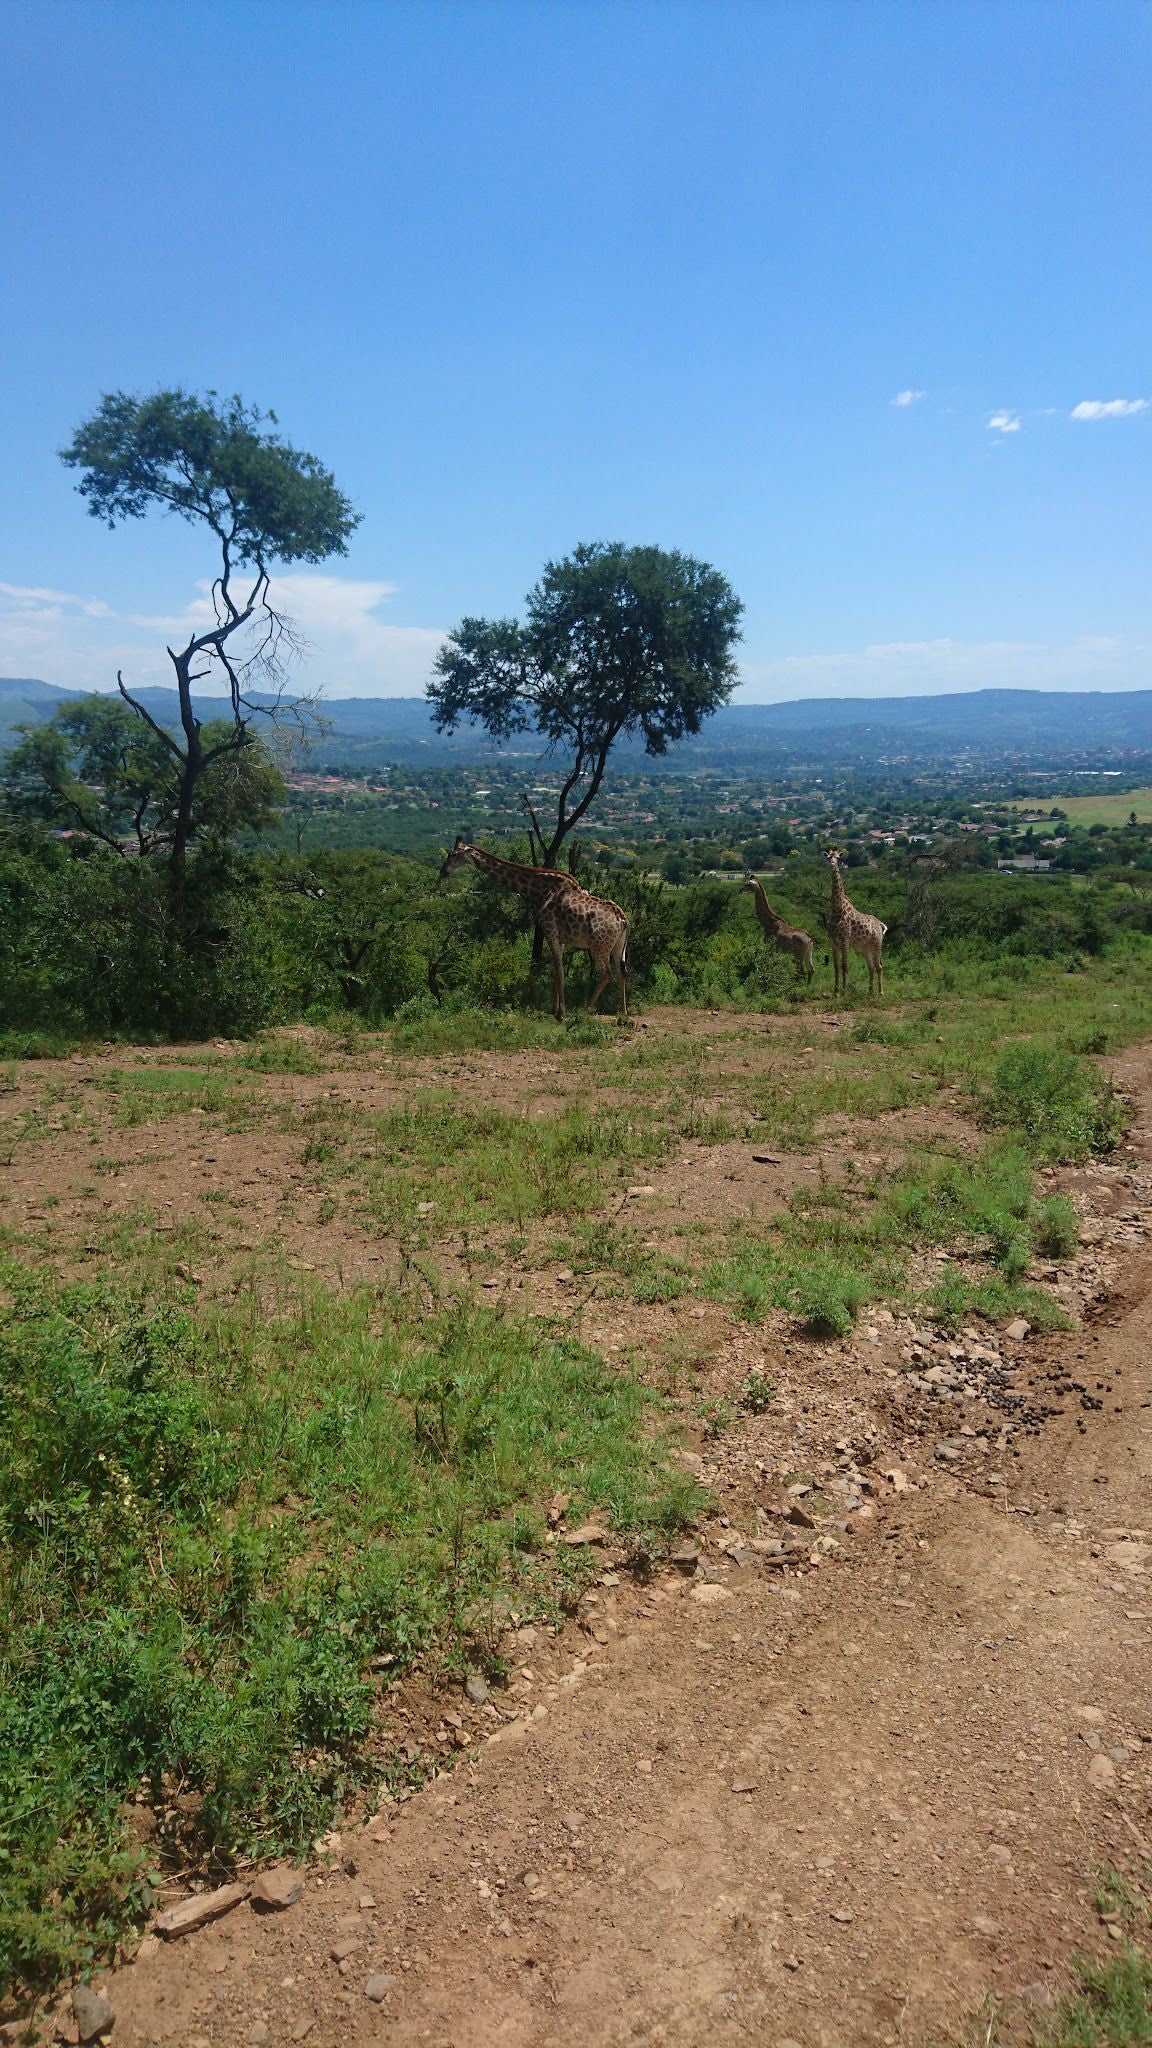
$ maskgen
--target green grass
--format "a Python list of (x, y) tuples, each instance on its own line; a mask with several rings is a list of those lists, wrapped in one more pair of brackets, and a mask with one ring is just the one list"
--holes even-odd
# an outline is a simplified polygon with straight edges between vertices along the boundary
[(539, 1116), (519, 1114), (447, 1090), (427, 1091), (409, 1104), (370, 1119), (376, 1142), (376, 1164), (365, 1173), (371, 1212), (390, 1229), (407, 1232), (416, 1227), (419, 1200), (435, 1202), (435, 1221), (422, 1225), (425, 1235), (493, 1224), (513, 1224), (521, 1231), (530, 1221), (560, 1215), (572, 1218), (600, 1204), (635, 1172), (658, 1163), (672, 1147), (677, 1133), (645, 1116), (631, 1117), (620, 1109), (575, 1107)]
[(245, 1128), (255, 1113), (254, 1097), (243, 1076), (223, 1061), (206, 1061), (184, 1065), (143, 1066), (133, 1069), (113, 1069), (95, 1076), (98, 1087), (113, 1099), (113, 1121), (124, 1128), (195, 1112), (226, 1119), (231, 1128)]
[[(1073, 796), (1050, 795), (1040, 796), (1016, 808), (1030, 812), (1045, 811), (1056, 805), (1065, 812), (1069, 821), (1083, 828), (1099, 823), (1110, 826), (1124, 826), (1134, 811), (1139, 823), (1152, 822), (1152, 788), (1142, 787), (1118, 792)], [(1060, 821), (1054, 821), (1051, 829), (1058, 829)]]
[[(134, 1296), (121, 1287), (56, 1285), (7, 1262), (0, 1300), (0, 1837), (0, 1983), (42, 1984), (100, 1957), (144, 1906), (151, 1872), (171, 1862), (224, 1868), (234, 1856), (302, 1850), (358, 1784), (401, 1768), (372, 1737), (383, 1655), (390, 1683), (417, 1659), (450, 1665), (490, 1649), (484, 1618), (498, 1589), (512, 1587), (528, 1611), (545, 1611), (562, 1596), (574, 1554), (544, 1545), (543, 1502), (562, 1487), (579, 1513), (596, 1506), (622, 1531), (674, 1528), (688, 1498), (648, 1423), (649, 1395), (573, 1339), (455, 1298), (424, 1314), (400, 1294), (367, 1289), (339, 1296), (316, 1287), (273, 1310), (259, 1297), (219, 1318), (174, 1296)], [(124, 1806), (140, 1788), (159, 1813), (181, 1805), (146, 1856), (132, 1847)]]
[(257, 1040), (244, 1055), (242, 1063), (248, 1070), (259, 1073), (283, 1073), (301, 1075), (313, 1075), (322, 1071), (324, 1063), (308, 1045), (292, 1035), (284, 1033), (269, 1033)]
[[(930, 1310), (950, 1324), (971, 1313), (995, 1319), (1023, 1313), (1040, 1328), (1064, 1327), (1067, 1319), (1043, 1289), (1025, 1284), (1027, 1269), (1035, 1256), (1066, 1255), (1078, 1236), (1077, 1214), (1064, 1197), (1037, 1198), (1029, 1157), (1021, 1148), (1000, 1141), (986, 1145), (976, 1160), (930, 1152), (912, 1156), (901, 1173), (870, 1181), (852, 1170), (842, 1180), (823, 1182), (794, 1196), (787, 1211), (766, 1228), (751, 1231), (744, 1223), (732, 1231), (727, 1250), (704, 1266), (702, 1288), (753, 1321), (775, 1308), (790, 1310), (814, 1336), (846, 1337), (865, 1303), (886, 1299)], [(947, 1266), (938, 1284), (921, 1298), (908, 1292), (907, 1254), (933, 1246), (963, 1252), (981, 1261), (979, 1273)]]
[(611, 1040), (618, 1030), (614, 1016), (590, 1017), (580, 1010), (561, 1025), (538, 1013), (483, 1008), (478, 1006), (427, 1008), (422, 1005), (413, 1005), (411, 1013), (399, 1016), (390, 1027), (389, 1037), (394, 1050), (416, 1056), (480, 1050), (498, 1051), (547, 1050), (600, 1047)]

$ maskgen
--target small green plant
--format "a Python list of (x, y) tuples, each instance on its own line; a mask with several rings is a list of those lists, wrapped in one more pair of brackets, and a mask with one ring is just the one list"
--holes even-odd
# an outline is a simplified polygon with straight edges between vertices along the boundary
[(1080, 1231), (1080, 1219), (1073, 1204), (1066, 1196), (1058, 1195), (1047, 1198), (1036, 1205), (1033, 1215), (1032, 1229), (1036, 1250), (1044, 1257), (1057, 1261), (1069, 1258), (1078, 1244)]
[(869, 1291), (867, 1280), (863, 1274), (833, 1257), (817, 1257), (809, 1264), (795, 1269), (786, 1284), (786, 1303), (800, 1319), (809, 1333), (822, 1338), (842, 1338), (849, 1334)]
[(740, 1393), (739, 1406), (743, 1412), (754, 1415), (761, 1415), (769, 1409), (776, 1395), (775, 1383), (761, 1369), (752, 1368), (747, 1375)]

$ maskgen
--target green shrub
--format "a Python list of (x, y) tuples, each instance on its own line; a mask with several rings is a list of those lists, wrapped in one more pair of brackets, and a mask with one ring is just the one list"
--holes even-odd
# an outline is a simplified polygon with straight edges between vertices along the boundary
[(1009, 1045), (998, 1059), (991, 1082), (980, 1099), (984, 1122), (1018, 1132), (1033, 1157), (1046, 1161), (1077, 1161), (1114, 1148), (1126, 1126), (1123, 1110), (1109, 1084), (1103, 1083), (1083, 1058), (1052, 1046), (1034, 1042)]

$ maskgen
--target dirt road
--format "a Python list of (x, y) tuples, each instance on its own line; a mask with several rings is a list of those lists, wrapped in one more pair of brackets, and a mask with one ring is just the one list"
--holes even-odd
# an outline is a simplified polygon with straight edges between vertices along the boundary
[(701, 1471), (714, 1496), (699, 1568), (639, 1582), (607, 1565), (579, 1623), (557, 1637), (528, 1628), (514, 1639), (518, 1677), (484, 1707), (491, 1735), (465, 1748), (454, 1771), (333, 1848), (288, 1911), (261, 1916), (248, 1904), (180, 1944), (146, 1940), (135, 1962), (101, 1980), (117, 2012), (114, 2041), (197, 2047), (434, 2043), (457, 2048), (602, 2048), (627, 2043), (827, 2048), (945, 2040), (987, 1993), (1043, 2009), (1075, 1948), (1109, 1946), (1093, 1901), (1092, 1870), (1152, 1857), (1152, 1261), (1133, 1249), (1115, 1290), (1076, 1333), (1019, 1343), (987, 1403), (975, 1343), (950, 1366), (898, 1375), (899, 1326), (874, 1332), (874, 1365), (851, 1352), (855, 1425), (830, 1463), (860, 1487), (850, 1528), (820, 1562), (785, 1570), (735, 1537), (749, 1523), (749, 1443), (730, 1472), (721, 1447)]

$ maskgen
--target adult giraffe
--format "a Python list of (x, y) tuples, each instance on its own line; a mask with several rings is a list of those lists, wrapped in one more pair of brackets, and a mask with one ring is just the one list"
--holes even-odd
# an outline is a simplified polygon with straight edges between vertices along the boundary
[(458, 838), (442, 863), (441, 880), (461, 866), (470, 865), (523, 897), (530, 905), (553, 957), (553, 1015), (559, 1023), (565, 1020), (564, 950), (587, 951), (600, 978), (586, 1006), (590, 1014), (611, 978), (620, 988), (622, 1016), (628, 1016), (626, 979), (629, 920), (620, 905), (584, 890), (572, 876), (555, 870), (513, 862)]
[(879, 995), (883, 994), (882, 948), (887, 926), (873, 915), (859, 911), (848, 898), (840, 871), (841, 853), (830, 846), (823, 851), (832, 873), (832, 901), (829, 916), (829, 931), (834, 969), (834, 993), (847, 993), (847, 974), (849, 951), (854, 949), (861, 953), (867, 963), (871, 996), (875, 977)]

